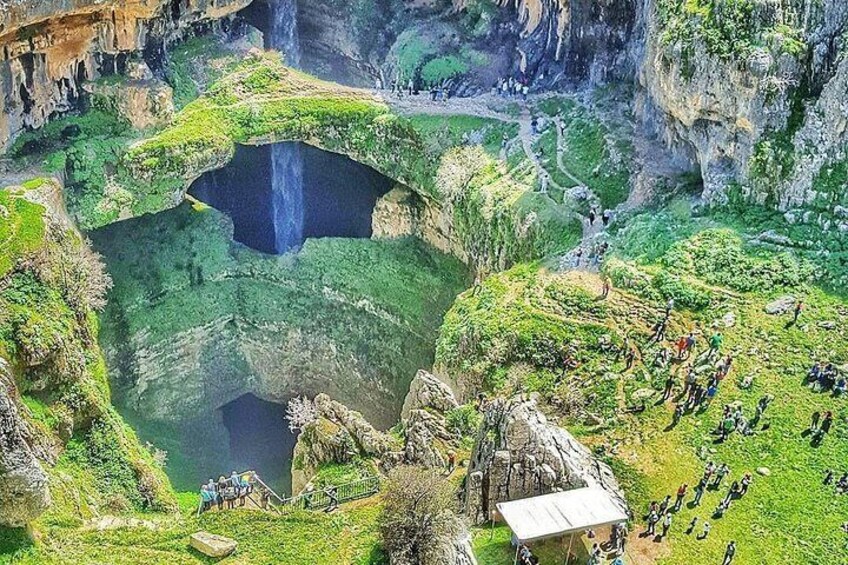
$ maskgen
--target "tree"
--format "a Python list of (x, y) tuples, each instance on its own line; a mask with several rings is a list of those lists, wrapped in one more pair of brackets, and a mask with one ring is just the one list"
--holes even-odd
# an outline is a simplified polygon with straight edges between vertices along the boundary
[(455, 560), (456, 550), (455, 543), (465, 535), (465, 524), (455, 511), (456, 504), (455, 489), (451, 483), (434, 470), (410, 466), (401, 466), (392, 470), (389, 474), (385, 491), (383, 508), (379, 520), (379, 526), (383, 547), (389, 555), (393, 564), (412, 565), (443, 565)]

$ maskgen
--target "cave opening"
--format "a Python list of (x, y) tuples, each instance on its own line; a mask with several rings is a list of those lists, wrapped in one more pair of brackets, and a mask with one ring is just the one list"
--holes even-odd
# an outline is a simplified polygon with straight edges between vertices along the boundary
[(220, 410), (229, 438), (229, 456), (226, 460), (234, 469), (227, 469), (227, 475), (233, 470), (240, 472), (247, 470), (256, 471), (265, 483), (282, 496), (291, 495), (291, 463), (296, 439), (296, 435), (290, 431), (285, 415), (284, 405), (263, 400), (252, 394), (247, 393), (225, 405)]
[(237, 146), (233, 160), (224, 168), (204, 174), (190, 186), (189, 195), (227, 214), (234, 223), (234, 240), (253, 249), (270, 254), (281, 254), (300, 247), (307, 238), (369, 238), (372, 234), (372, 214), (377, 201), (392, 188), (395, 182), (367, 166), (340, 155), (299, 143), (280, 143), (266, 146)]

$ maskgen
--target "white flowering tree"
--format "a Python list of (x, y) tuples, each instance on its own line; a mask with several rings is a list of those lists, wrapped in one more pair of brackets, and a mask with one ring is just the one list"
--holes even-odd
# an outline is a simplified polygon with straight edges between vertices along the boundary
[(286, 419), (288, 420), (290, 429), (292, 432), (304, 430), (303, 428), (316, 421), (318, 417), (316, 408), (314, 402), (305, 397), (294, 397), (288, 402), (286, 412)]

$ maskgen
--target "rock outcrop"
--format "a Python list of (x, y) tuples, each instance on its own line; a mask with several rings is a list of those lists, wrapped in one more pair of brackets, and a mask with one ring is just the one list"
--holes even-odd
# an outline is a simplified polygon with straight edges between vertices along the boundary
[(484, 422), (478, 433), (468, 473), (465, 494), (466, 514), (475, 523), (482, 523), (488, 520), (497, 503), (565, 490), (591, 486), (601, 487), (611, 494), (625, 510), (627, 506), (623, 494), (609, 466), (598, 460), (566, 430), (548, 422), (534, 401), (517, 397), (509, 400), (496, 399), (485, 408)]
[(173, 89), (163, 81), (155, 79), (148, 65), (142, 62), (132, 62), (127, 65), (126, 79), (108, 80), (86, 83), (83, 89), (93, 96), (93, 106), (105, 109), (129, 122), (133, 128), (141, 130), (168, 125), (175, 112), (173, 97)]
[(412, 381), (403, 406), (401, 417), (404, 424), (405, 440), (403, 456), (405, 462), (430, 468), (442, 468), (446, 466), (448, 452), (456, 449), (456, 437), (447, 429), (446, 414), (459, 406), (451, 388), (437, 377), (421, 369)]
[(313, 399), (317, 419), (303, 428), (294, 449), (292, 472), (292, 492), (297, 493), (303, 489), (322, 464), (327, 463), (348, 463), (358, 456), (378, 459), (397, 447), (391, 437), (371, 426), (359, 412), (353, 411), (325, 394), (320, 394)]
[(147, 1), (125, 0), (48, 0), (42, 1), (24, 0), (3, 3), (0, 7), (0, 133), (0, 147), (7, 148), (18, 134), (26, 129), (42, 127), (52, 116), (76, 109), (79, 102), (84, 82), (121, 71), (132, 55), (141, 54), (153, 61), (160, 60), (164, 43), (180, 36), (196, 23), (224, 18), (247, 6), (251, 0), (153, 0)]
[(0, 525), (16, 527), (23, 526), (37, 517), (49, 507), (51, 501), (48, 486), (48, 479), (31, 446), (26, 433), (28, 426), (21, 416), (14, 400), (16, 393), (8, 363), (0, 357)]
[(405, 398), (401, 414), (401, 418), (405, 420), (410, 417), (411, 413), (416, 410), (432, 410), (442, 414), (458, 407), (458, 402), (451, 388), (444, 382), (434, 375), (424, 370), (419, 370), (410, 384), (409, 391)]

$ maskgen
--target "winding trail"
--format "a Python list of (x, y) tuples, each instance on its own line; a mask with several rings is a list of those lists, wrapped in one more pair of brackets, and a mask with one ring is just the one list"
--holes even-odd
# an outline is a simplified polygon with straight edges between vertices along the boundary
[[(464, 98), (451, 98), (446, 101), (433, 101), (425, 94), (397, 98), (384, 91), (374, 91), (376, 97), (401, 115), (425, 114), (430, 115), (470, 115), (519, 125), (518, 137), (509, 142), (508, 149), (514, 146), (514, 142), (519, 142), (528, 160), (534, 167), (539, 178), (546, 177), (547, 189), (544, 193), (554, 202), (561, 205), (567, 200), (566, 195), (570, 192), (582, 193), (583, 197), (596, 211), (598, 217), (590, 224), (588, 217), (575, 211), (582, 224), (582, 239), (579, 245), (584, 251), (584, 257), (576, 264), (574, 250), (560, 257), (558, 266), (562, 270), (579, 270), (598, 271), (597, 267), (587, 260), (586, 254), (604, 234), (605, 228), (600, 217), (602, 212), (599, 199), (589, 186), (567, 167), (564, 157), (567, 147), (564, 135), (565, 125), (560, 115), (551, 119), (557, 135), (555, 164), (560, 173), (574, 183), (574, 187), (563, 187), (553, 179), (541, 161), (533, 146), (540, 136), (533, 133), (531, 109), (535, 102), (550, 98), (550, 94), (529, 96), (527, 102), (504, 99), (498, 95), (486, 94)], [(546, 192), (551, 189), (561, 192), (564, 200), (558, 203)], [(513, 107), (520, 106), (519, 115), (498, 108)], [(621, 210), (630, 205), (629, 201), (616, 209)]]

